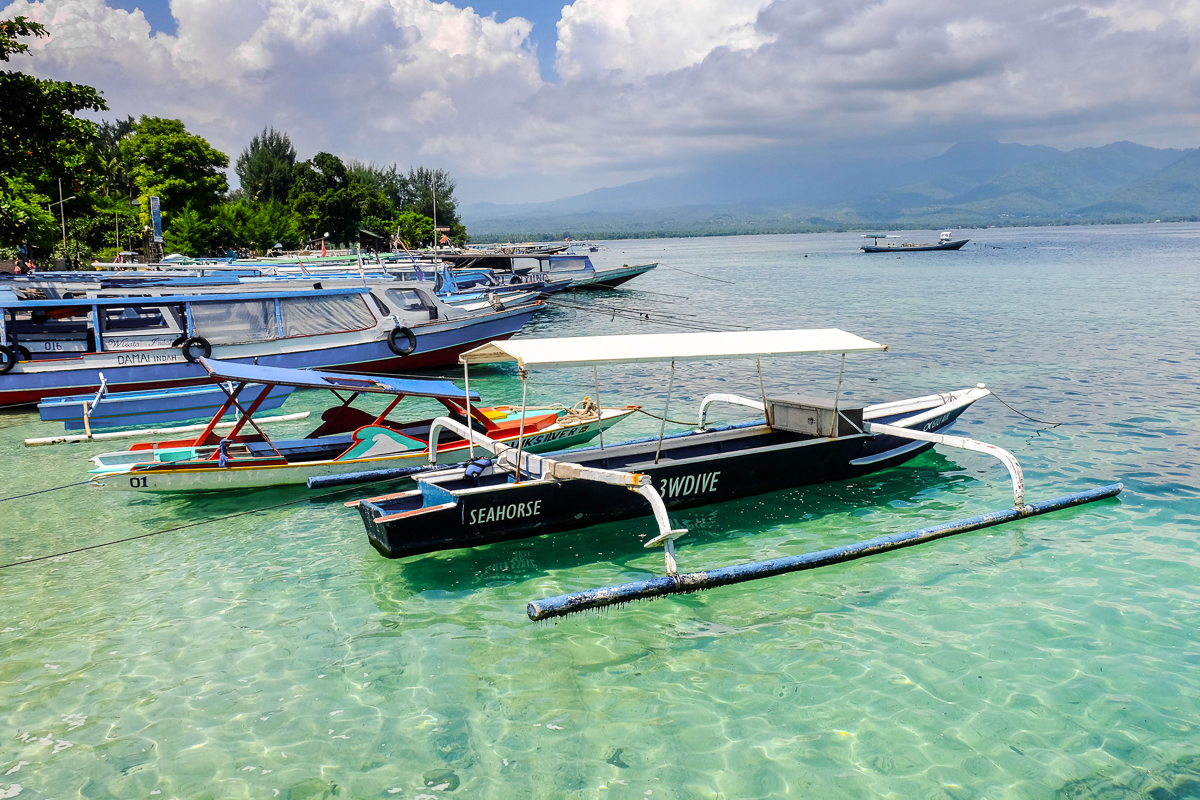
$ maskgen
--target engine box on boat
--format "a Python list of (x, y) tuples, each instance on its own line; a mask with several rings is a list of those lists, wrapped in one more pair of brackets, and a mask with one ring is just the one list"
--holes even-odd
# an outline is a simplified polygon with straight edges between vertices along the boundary
[[(835, 412), (833, 399), (790, 394), (767, 398), (768, 416), (773, 428), (790, 432), (823, 437), (832, 435), (843, 436), (862, 432), (863, 420), (863, 408), (838, 405)], [(835, 414), (839, 417), (836, 434), (832, 434)]]

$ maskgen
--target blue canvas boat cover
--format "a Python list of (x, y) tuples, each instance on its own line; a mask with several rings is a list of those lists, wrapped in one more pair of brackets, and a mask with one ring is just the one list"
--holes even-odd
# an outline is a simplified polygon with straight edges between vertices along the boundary
[[(263, 366), (202, 358), (196, 360), (214, 379), (332, 390), (342, 389), (356, 392), (458, 399), (465, 397), (464, 390), (451, 381), (434, 379), (419, 379), (343, 374), (328, 372)], [(470, 399), (475, 402), (480, 399), (477, 392), (471, 392)]]

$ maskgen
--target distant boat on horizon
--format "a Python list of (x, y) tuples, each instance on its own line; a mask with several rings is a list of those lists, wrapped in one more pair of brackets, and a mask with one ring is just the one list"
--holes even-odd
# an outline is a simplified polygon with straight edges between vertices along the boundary
[(890, 252), (914, 252), (944, 250), (958, 250), (971, 240), (967, 239), (951, 240), (952, 231), (942, 231), (938, 243), (908, 243), (879, 245), (879, 239), (901, 238), (897, 235), (881, 234), (863, 234), (862, 238), (870, 238), (874, 241), (873, 245), (862, 245), (861, 249), (867, 253)]

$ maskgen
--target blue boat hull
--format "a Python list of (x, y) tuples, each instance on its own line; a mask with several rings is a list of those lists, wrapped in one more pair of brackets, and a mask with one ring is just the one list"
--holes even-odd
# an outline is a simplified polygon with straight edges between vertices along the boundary
[[(241, 363), (257, 363), (264, 366), (386, 373), (456, 365), (459, 353), (489, 341), (508, 338), (522, 328), (542, 306), (537, 305), (473, 319), (470, 324), (431, 330), (414, 327), (417, 349), (408, 356), (397, 356), (383, 340), (317, 349), (243, 357), (232, 357), (222, 354), (219, 346), (213, 348), (213, 357)], [(11, 372), (0, 376), (0, 407), (38, 403), (46, 398), (92, 393), (98, 390), (102, 371), (111, 391), (129, 391), (190, 386), (208, 383), (210, 378), (200, 365), (184, 360), (178, 348), (122, 352), (119, 366), (39, 371), (23, 371), (28, 362), (23, 362)]]

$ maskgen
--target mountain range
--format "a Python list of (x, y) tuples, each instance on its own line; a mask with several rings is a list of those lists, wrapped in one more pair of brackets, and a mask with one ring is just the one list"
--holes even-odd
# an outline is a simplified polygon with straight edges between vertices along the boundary
[(542, 203), (524, 204), (478, 203), (461, 207), (461, 215), (474, 241), (608, 238), (806, 232), (830, 230), (962, 228), (995, 226), (1196, 220), (1200, 214), (1200, 150), (1159, 149), (1126, 142), (1066, 151), (1042, 145), (989, 142), (962, 142), (933, 158), (896, 164), (877, 158), (833, 159), (782, 151), (711, 162), (686, 173), (650, 179)]

